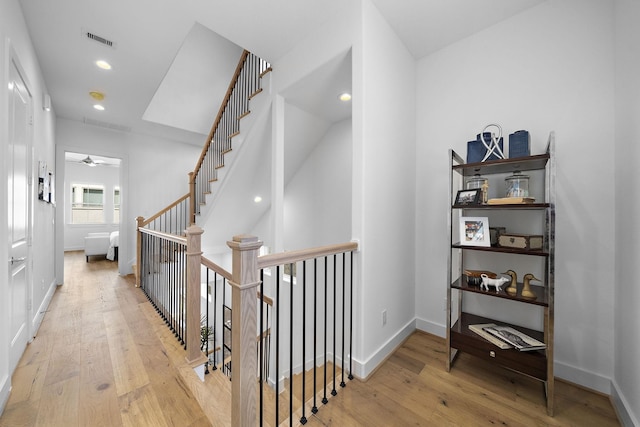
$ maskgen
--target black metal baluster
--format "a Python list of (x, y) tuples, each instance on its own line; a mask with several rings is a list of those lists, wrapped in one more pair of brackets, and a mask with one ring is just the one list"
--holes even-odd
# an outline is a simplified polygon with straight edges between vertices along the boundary
[(213, 332), (214, 336), (213, 349), (213, 365), (212, 370), (217, 370), (217, 353), (216, 348), (218, 340), (217, 327), (217, 316), (218, 318), (217, 311), (217, 272), (214, 271), (214, 280), (212, 288), (213, 306), (214, 313), (213, 314)]
[(209, 374), (209, 334), (211, 330), (209, 323), (209, 304), (210, 306), (209, 297), (209, 269), (207, 266), (205, 275), (206, 285), (205, 289), (206, 299), (206, 333), (204, 334), (204, 338), (201, 334), (201, 340), (206, 337), (205, 349), (205, 353), (207, 358), (205, 365), (205, 374)]
[(353, 379), (352, 368), (352, 357), (353, 351), (352, 353), (353, 339), (353, 250), (350, 253), (350, 327), (349, 338), (350, 342), (349, 357), (349, 374), (348, 378), (351, 380)]
[(306, 352), (305, 354), (306, 346), (306, 260), (303, 260), (302, 263), (303, 270), (302, 279), (303, 279), (302, 286), (302, 401), (302, 415), (300, 421), (301, 424), (306, 424), (307, 420), (305, 415), (306, 397)]
[(328, 295), (327, 292), (327, 260), (328, 260), (326, 255), (324, 258), (324, 362), (323, 371), (324, 375), (323, 390), (323, 395), (322, 404), (328, 404), (327, 393), (327, 326), (327, 310), (328, 304), (327, 299)]
[(279, 341), (280, 335), (279, 323), (280, 317), (280, 312), (279, 308), (280, 302), (280, 266), (276, 266), (276, 311), (275, 316), (276, 326), (275, 330), (276, 338), (276, 358), (275, 387), (275, 392), (276, 396), (275, 401), (275, 426), (279, 425), (279, 387), (280, 351)]
[(293, 329), (294, 325), (293, 323), (294, 319), (294, 282), (293, 284), (294, 278), (293, 272), (294, 270), (294, 264), (290, 262), (289, 266), (290, 274), (289, 273), (290, 283), (290, 330), (290, 343), (289, 356), (290, 360), (289, 373), (290, 382), (289, 399), (289, 414), (290, 426), (293, 427), (293, 374), (293, 357), (294, 333)]
[[(186, 350), (186, 343), (188, 338), (186, 335), (186, 305), (183, 305), (182, 309), (180, 310), (182, 318), (181, 325), (182, 326), (181, 330), (182, 330), (181, 334), (182, 338), (181, 343)], [(182, 285), (182, 300), (185, 304), (188, 300), (188, 290), (184, 279), (184, 275), (181, 275), (180, 282)], [(180, 255), (181, 270), (185, 268), (184, 261), (184, 253)]]
[(344, 380), (344, 361), (345, 351), (344, 353), (345, 345), (345, 290), (346, 282), (345, 284), (346, 264), (346, 254), (344, 251), (342, 254), (342, 333), (341, 356), (341, 381), (340, 386), (344, 388), (346, 384)]
[(259, 383), (259, 426), (263, 426), (263, 408), (264, 404), (263, 400), (264, 388), (263, 390), (265, 377), (263, 376), (264, 366), (264, 344), (263, 340), (265, 339), (264, 332), (264, 323), (263, 325), (264, 317), (264, 271), (262, 268), (260, 271), (260, 331), (259, 354), (259, 360), (258, 364), (260, 372), (259, 375), (260, 380)]
[(314, 258), (314, 274), (313, 287), (314, 291), (313, 304), (313, 331), (314, 329), (313, 338), (313, 406), (311, 412), (314, 414), (318, 412), (317, 401), (316, 403), (317, 387), (317, 365), (316, 361), (317, 355), (317, 258)]
[(337, 283), (336, 277), (337, 263), (336, 253), (333, 256), (333, 351), (333, 368), (332, 387), (333, 387), (331, 392), (332, 396), (337, 396), (336, 383), (336, 323), (337, 301), (336, 297)]

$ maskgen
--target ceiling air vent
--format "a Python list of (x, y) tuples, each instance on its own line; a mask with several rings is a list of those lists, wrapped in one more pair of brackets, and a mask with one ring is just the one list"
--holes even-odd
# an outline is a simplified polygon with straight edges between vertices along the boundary
[(116, 43), (85, 29), (82, 29), (82, 35), (87, 38), (94, 41), (106, 46), (113, 48), (117, 47), (116, 46)]
[(130, 132), (133, 130), (129, 126), (112, 123), (102, 121), (84, 117), (83, 122), (88, 125), (97, 126), (113, 130), (124, 132)]

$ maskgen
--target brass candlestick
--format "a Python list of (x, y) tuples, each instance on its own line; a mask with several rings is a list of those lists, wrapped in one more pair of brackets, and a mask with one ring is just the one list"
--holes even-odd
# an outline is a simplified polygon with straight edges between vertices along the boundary
[(517, 291), (517, 274), (516, 272), (512, 270), (508, 270), (508, 271), (501, 274), (505, 274), (508, 275), (512, 278), (510, 283), (504, 290), (511, 295), (516, 295)]

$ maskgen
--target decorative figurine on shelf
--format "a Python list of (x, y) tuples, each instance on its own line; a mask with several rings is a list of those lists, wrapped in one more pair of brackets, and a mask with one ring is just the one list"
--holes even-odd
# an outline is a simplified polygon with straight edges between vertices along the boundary
[(489, 286), (491, 286), (495, 287), (497, 294), (499, 291), (501, 286), (508, 281), (509, 281), (509, 278), (503, 277), (497, 278), (495, 279), (491, 278), (485, 274), (482, 274), (481, 277), (482, 278), (482, 282), (480, 286), (481, 291), (483, 288), (489, 291)]
[[(493, 157), (499, 159), (504, 159), (505, 157), (501, 147), (502, 139), (502, 129), (500, 125), (496, 124), (488, 124), (483, 130), (480, 134), (480, 140), (486, 149), (486, 153), (482, 161), (483, 163)], [(497, 135), (490, 132), (486, 132), (490, 127), (495, 127), (498, 131)], [(491, 137), (489, 141), (484, 140), (487, 136)]]
[(535, 278), (534, 274), (528, 273), (523, 277), (523, 282), (522, 297), (529, 298), (537, 298), (537, 295), (531, 290), (530, 285), (530, 281), (533, 280), (540, 281), (542, 280)]
[(505, 289), (506, 292), (511, 295), (516, 295), (517, 291), (517, 274), (514, 270), (509, 270), (504, 273), (501, 274), (506, 274), (510, 276), (511, 277), (511, 281), (510, 283)]

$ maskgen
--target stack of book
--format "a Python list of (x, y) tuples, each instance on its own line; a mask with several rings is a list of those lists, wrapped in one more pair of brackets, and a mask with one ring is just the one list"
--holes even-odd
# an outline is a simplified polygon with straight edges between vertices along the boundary
[(491, 323), (486, 324), (477, 324), (469, 325), (469, 329), (487, 340), (502, 349), (514, 348), (520, 351), (529, 351), (545, 349), (546, 345), (524, 333), (508, 326), (498, 325)]

